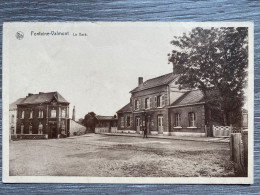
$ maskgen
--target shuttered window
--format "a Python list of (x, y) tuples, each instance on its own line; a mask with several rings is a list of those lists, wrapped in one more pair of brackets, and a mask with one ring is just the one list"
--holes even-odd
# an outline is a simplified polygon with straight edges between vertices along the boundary
[(189, 114), (188, 112), (189, 126), (190, 127), (195, 127), (196, 125), (196, 116), (194, 112), (190, 112)]
[(150, 103), (150, 98), (145, 98), (145, 109), (149, 109), (151, 104)]
[(121, 119), (120, 121), (120, 125), (123, 129), (124, 125), (124, 117), (119, 118)]
[(135, 110), (139, 110), (140, 106), (140, 104), (139, 100), (135, 100)]
[(181, 117), (179, 113), (176, 113), (175, 116), (175, 125), (176, 127), (180, 127), (181, 125)]

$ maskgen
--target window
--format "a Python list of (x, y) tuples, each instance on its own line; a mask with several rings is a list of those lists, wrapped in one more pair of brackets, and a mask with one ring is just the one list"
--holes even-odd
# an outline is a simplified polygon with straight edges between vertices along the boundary
[(32, 125), (30, 123), (29, 128), (29, 134), (32, 134)]
[(23, 134), (24, 130), (24, 126), (25, 125), (21, 124), (21, 134)]
[(164, 96), (161, 95), (157, 96), (156, 100), (157, 98), (157, 107), (162, 107), (162, 101), (163, 103), (162, 98)]
[(54, 110), (51, 110), (51, 118), (55, 118), (56, 116), (56, 110), (52, 109)]
[(38, 134), (43, 134), (43, 126), (40, 122), (39, 124), (38, 129)]
[(43, 118), (43, 110), (39, 110), (39, 118)]
[(175, 116), (175, 125), (176, 127), (180, 127), (181, 125), (181, 118), (179, 113), (176, 113)]
[(120, 122), (122, 124), (120, 124), (123, 129), (124, 125), (124, 117), (119, 118), (121, 119)]
[(62, 111), (62, 118), (65, 118), (66, 116), (66, 112), (64, 108)]
[(65, 122), (63, 121), (61, 121), (61, 133), (65, 135)]
[(21, 114), (21, 119), (24, 119), (24, 111), (22, 111)]
[(11, 118), (11, 123), (14, 123), (14, 115), (12, 115)]
[(139, 100), (135, 100), (135, 110), (139, 110)]
[(195, 127), (195, 119), (196, 121), (195, 113), (194, 112), (190, 112), (188, 115), (189, 123), (189, 127)]
[(130, 116), (127, 116), (127, 127), (130, 127)]
[(146, 98), (145, 101), (145, 109), (149, 109), (150, 107), (150, 98)]
[(33, 111), (30, 111), (30, 117), (28, 118), (32, 119), (33, 117)]

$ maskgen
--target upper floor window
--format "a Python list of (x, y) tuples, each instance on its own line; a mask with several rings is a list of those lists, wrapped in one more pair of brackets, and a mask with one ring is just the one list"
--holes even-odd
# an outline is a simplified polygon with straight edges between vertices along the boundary
[(54, 109), (52, 110), (51, 111), (51, 118), (55, 118), (56, 116), (56, 110)]
[(189, 114), (188, 112), (189, 127), (195, 127), (196, 116), (194, 112), (190, 112)]
[(24, 111), (22, 111), (21, 114), (21, 119), (24, 119)]
[(150, 108), (150, 104), (151, 104), (150, 98), (145, 98), (145, 109), (149, 109)]
[(64, 108), (62, 111), (62, 118), (65, 118), (66, 116), (66, 110)]
[(39, 110), (39, 118), (43, 118), (43, 110)]
[(160, 95), (156, 97), (157, 108), (158, 107), (163, 107), (163, 95)]
[(135, 100), (135, 110), (139, 110), (139, 100)]
[(179, 113), (176, 113), (175, 116), (175, 125), (176, 127), (180, 127), (181, 125), (181, 117)]
[(30, 117), (28, 118), (32, 119), (33, 117), (33, 111), (30, 111)]

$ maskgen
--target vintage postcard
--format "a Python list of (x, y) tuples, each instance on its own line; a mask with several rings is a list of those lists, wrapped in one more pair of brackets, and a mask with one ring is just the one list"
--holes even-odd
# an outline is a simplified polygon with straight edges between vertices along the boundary
[(187, 184), (253, 184), (254, 79), (254, 47), (253, 22), (231, 22), (227, 23), (213, 22), (198, 23), (190, 22), (185, 23), (167, 22), (75, 22), (53, 23), (27, 23), (13, 22), (3, 24), (3, 84), (2, 88), (3, 106), (3, 183), (33, 183), (37, 182), (60, 183), (139, 183), (170, 184), (174, 183)]

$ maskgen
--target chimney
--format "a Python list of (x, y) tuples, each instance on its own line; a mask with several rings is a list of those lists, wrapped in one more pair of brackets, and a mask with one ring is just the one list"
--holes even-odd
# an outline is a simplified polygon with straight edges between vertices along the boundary
[(28, 96), (27, 97), (34, 95), (32, 93), (28, 93)]
[(138, 77), (138, 85), (144, 84), (143, 83), (143, 77)]
[(73, 107), (72, 120), (76, 121), (75, 120), (75, 106)]
[(44, 94), (44, 92), (39, 92), (39, 94)]

